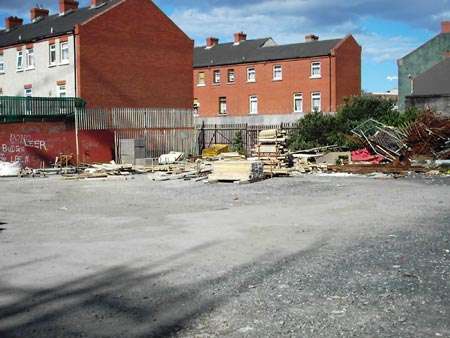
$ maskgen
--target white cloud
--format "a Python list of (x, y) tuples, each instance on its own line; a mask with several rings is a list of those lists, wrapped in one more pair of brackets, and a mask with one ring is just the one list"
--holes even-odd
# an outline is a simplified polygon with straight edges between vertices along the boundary
[(392, 81), (396, 81), (398, 80), (398, 76), (388, 76), (385, 78), (389, 81), (394, 82)]

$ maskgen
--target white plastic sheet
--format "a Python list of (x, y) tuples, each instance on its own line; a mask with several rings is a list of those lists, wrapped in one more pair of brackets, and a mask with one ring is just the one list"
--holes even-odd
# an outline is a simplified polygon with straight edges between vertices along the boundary
[(0, 161), (0, 177), (5, 177), (18, 176), (20, 173), (22, 166), (20, 162), (12, 162), (14, 163)]

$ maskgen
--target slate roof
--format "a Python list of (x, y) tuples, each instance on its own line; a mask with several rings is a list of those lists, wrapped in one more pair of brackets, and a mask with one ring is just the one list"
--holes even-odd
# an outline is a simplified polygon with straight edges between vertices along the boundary
[(4, 30), (0, 32), (0, 47), (6, 47), (12, 45), (37, 41), (46, 38), (62, 35), (73, 31), (76, 25), (80, 24), (105, 11), (117, 3), (122, 0), (108, 0), (104, 5), (96, 8), (84, 7), (61, 16), (58, 14), (54, 14), (44, 18), (36, 22), (27, 24), (14, 28), (9, 31)]
[(342, 39), (326, 40), (301, 43), (284, 45), (276, 45), (271, 38), (263, 38), (265, 39), (247, 40), (242, 42), (238, 45), (231, 43), (220, 44), (208, 49), (203, 46), (194, 48), (194, 67), (199, 68), (211, 66), (232, 65), (234, 64), (291, 59), (324, 56), (329, 55), (331, 51)]
[(441, 95), (450, 94), (450, 58), (446, 58), (445, 60), (415, 78), (414, 83), (414, 92), (413, 96), (432, 95)]

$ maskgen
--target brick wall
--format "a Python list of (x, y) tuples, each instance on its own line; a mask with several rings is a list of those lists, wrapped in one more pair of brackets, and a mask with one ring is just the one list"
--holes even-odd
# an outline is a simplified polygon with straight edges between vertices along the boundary
[[(311, 111), (311, 92), (321, 92), (322, 100), (322, 109), (330, 112), (330, 73), (329, 68), (330, 60), (328, 56), (309, 59), (283, 60), (285, 61), (237, 65), (194, 70), (194, 97), (200, 101), (200, 116), (218, 116), (219, 97), (223, 96), (227, 97), (227, 107), (230, 116), (243, 116), (249, 114), (249, 96), (254, 95), (258, 96), (259, 114), (287, 114), (293, 112), (293, 93), (303, 93), (303, 111)], [(321, 79), (310, 79), (311, 71), (311, 65), (312, 61), (320, 61), (322, 75)], [(273, 81), (273, 65), (281, 65), (283, 70), (283, 79), (279, 81)], [(254, 67), (256, 71), (256, 83), (247, 83), (247, 67)], [(206, 72), (206, 87), (197, 87), (197, 77), (199, 72)], [(227, 69), (234, 69), (236, 74), (236, 81), (232, 84), (227, 83)], [(213, 73), (216, 69), (221, 71), (221, 81), (219, 85), (213, 84)]]
[(344, 102), (344, 98), (361, 94), (361, 54), (362, 50), (361, 47), (352, 36), (348, 36), (334, 49), (335, 63), (336, 61), (335, 69), (336, 105), (335, 110)]
[(193, 99), (192, 84), (193, 42), (164, 14), (149, 0), (126, 0), (97, 17), (77, 27), (77, 47), (78, 95), (87, 101), (90, 107), (164, 107), (191, 108)]
[[(76, 154), (75, 135), (73, 123), (59, 121), (57, 122), (33, 122), (2, 124), (0, 126), (0, 160), (9, 162), (16, 161), (21, 161), (26, 166), (32, 168), (38, 168), (43, 164), (47, 166), (55, 161), (55, 158), (61, 154)], [(111, 132), (103, 131), (79, 131), (80, 157), (80, 162), (84, 163), (105, 162), (111, 161), (114, 157), (114, 152), (113, 148), (114, 142), (113, 136)]]

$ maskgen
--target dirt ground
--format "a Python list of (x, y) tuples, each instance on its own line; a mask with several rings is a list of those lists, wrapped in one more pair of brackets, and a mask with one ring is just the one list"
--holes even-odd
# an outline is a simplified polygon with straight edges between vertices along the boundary
[(35, 179), (0, 179), (0, 337), (217, 337), (333, 337), (337, 336), (404, 337), (450, 337), (450, 180), (417, 178), (399, 179), (342, 178), (309, 176), (273, 179), (249, 185), (196, 183), (183, 181), (153, 182), (144, 175), (125, 181), (65, 181), (58, 177)]

